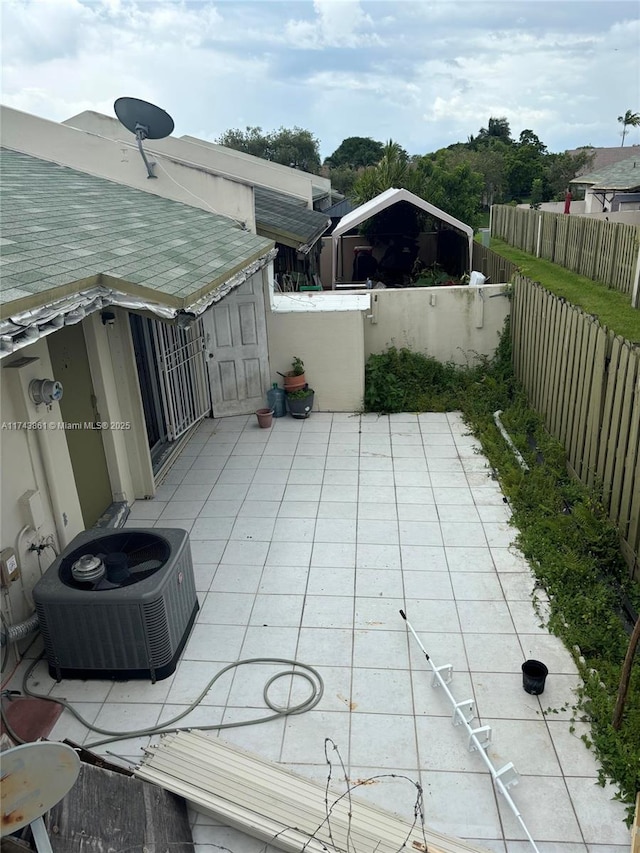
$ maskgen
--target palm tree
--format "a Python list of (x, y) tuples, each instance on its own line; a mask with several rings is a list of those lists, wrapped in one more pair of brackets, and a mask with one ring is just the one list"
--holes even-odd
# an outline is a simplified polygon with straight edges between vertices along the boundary
[(640, 127), (640, 113), (634, 113), (630, 110), (627, 110), (623, 116), (618, 116), (617, 120), (623, 125), (621, 148), (623, 147), (628, 127)]
[(397, 143), (390, 139), (383, 147), (382, 155), (377, 165), (367, 168), (358, 178), (353, 186), (352, 193), (353, 200), (358, 204), (362, 204), (390, 188), (402, 188), (406, 186), (409, 173), (408, 153)]

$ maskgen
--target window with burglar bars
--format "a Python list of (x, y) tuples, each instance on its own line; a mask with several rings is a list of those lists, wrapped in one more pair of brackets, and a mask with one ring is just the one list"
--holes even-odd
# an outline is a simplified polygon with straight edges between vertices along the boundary
[(162, 403), (167, 426), (167, 436), (169, 441), (174, 441), (208, 413), (211, 407), (204, 352), (205, 342), (202, 319), (198, 318), (187, 330), (159, 321), (152, 321), (154, 338), (158, 357)]

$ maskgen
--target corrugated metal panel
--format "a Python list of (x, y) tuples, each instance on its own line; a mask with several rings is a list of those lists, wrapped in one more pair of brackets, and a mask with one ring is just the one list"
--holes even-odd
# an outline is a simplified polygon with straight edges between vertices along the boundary
[(405, 848), (430, 853), (483, 853), (482, 848), (406, 822), (388, 813), (345, 795), (336, 794), (333, 804), (325, 787), (295, 775), (272, 763), (202, 733), (184, 731), (165, 736), (159, 746), (150, 750), (134, 773), (138, 777), (154, 783), (183, 797), (197, 808), (234, 827), (290, 853), (324, 853), (328, 850), (354, 850), (393, 853)]

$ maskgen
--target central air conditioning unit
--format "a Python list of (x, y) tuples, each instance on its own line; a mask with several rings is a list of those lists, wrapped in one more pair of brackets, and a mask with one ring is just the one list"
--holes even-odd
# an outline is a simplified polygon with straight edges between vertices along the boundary
[(51, 677), (59, 681), (63, 678), (150, 678), (152, 682), (166, 678), (175, 671), (178, 659), (185, 645), (199, 609), (196, 592), (188, 533), (180, 528), (128, 529), (117, 531), (88, 530), (78, 535), (52, 564), (34, 587), (33, 595)]

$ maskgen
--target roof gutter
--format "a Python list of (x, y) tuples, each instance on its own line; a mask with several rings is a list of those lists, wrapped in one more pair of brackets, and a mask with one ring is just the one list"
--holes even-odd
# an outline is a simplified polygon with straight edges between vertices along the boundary
[(95, 284), (35, 308), (17, 313), (0, 321), (0, 359), (5, 357), (66, 326), (78, 323), (91, 314), (110, 306), (115, 306), (134, 311), (148, 311), (164, 321), (175, 321), (181, 326), (187, 326), (212, 305), (220, 301), (254, 274), (272, 261), (277, 254), (277, 248), (270, 251), (246, 266), (204, 296), (184, 308), (176, 307), (154, 300), (124, 292), (116, 287), (105, 286), (101, 274), (95, 277)]

